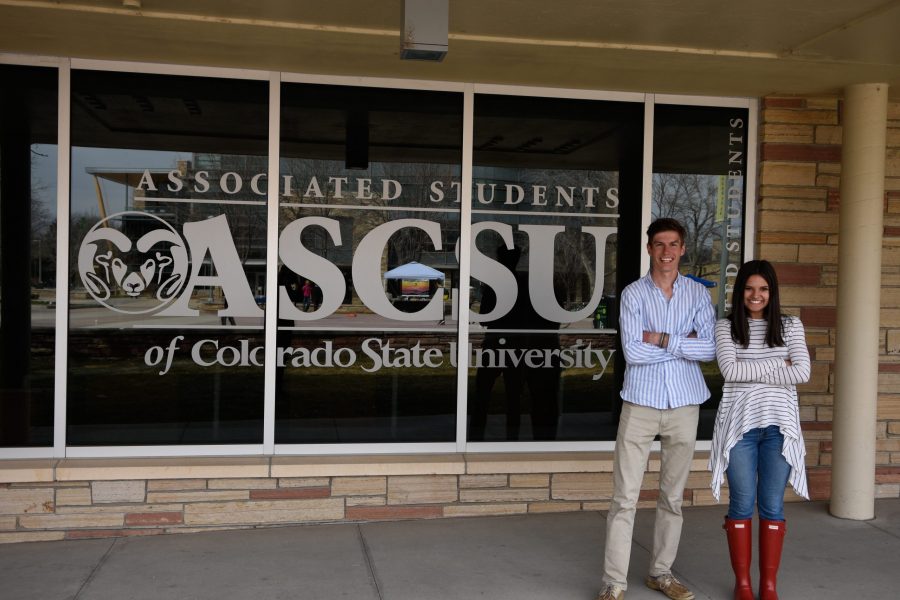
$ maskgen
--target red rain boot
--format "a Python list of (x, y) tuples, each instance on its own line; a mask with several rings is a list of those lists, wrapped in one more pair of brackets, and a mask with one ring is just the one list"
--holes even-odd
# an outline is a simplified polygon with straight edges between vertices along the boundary
[(738, 520), (733, 520), (726, 517), (723, 527), (726, 531), (732, 568), (735, 575), (734, 600), (754, 600), (750, 575), (750, 571), (752, 547), (752, 519)]
[(781, 558), (784, 538), (786, 531), (786, 525), (784, 521), (770, 521), (761, 519), (759, 525), (759, 560), (760, 582), (760, 600), (778, 600), (777, 588), (777, 575)]

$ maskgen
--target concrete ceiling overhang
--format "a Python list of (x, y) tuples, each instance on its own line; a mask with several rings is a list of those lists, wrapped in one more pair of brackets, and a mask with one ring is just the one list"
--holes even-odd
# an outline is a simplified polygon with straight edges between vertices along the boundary
[(840, 94), (843, 87), (857, 83), (887, 83), (893, 99), (900, 99), (900, 0), (759, 0), (743, 3), (714, 0), (454, 0), (450, 2), (448, 54), (441, 64), (399, 60), (401, 0), (332, 0), (328, 2), (285, 0), (82, 0), (70, 1), (0, 0), (0, 52), (4, 53), (254, 69), (306, 73), (458, 81), (643, 92), (757, 97), (769, 94)]

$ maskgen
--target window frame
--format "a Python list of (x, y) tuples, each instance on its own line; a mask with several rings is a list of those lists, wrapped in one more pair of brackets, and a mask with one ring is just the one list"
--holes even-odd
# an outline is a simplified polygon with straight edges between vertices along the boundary
[[(280, 154), (281, 83), (300, 83), (433, 91), (457, 92), (463, 94), (463, 123), (461, 189), (460, 280), (459, 305), (468, 307), (471, 245), (474, 100), (476, 94), (486, 94), (644, 103), (644, 122), (642, 189), (642, 232), (649, 225), (652, 200), (653, 118), (655, 103), (698, 106), (744, 108), (748, 110), (746, 192), (744, 216), (743, 258), (750, 261), (755, 255), (758, 149), (758, 99), (752, 98), (678, 95), (408, 79), (290, 73), (286, 72), (8, 54), (0, 54), (0, 64), (58, 68), (58, 86), (57, 249), (58, 281), (68, 281), (69, 204), (71, 167), (71, 69), (268, 81), (269, 87), (266, 296), (277, 298), (279, 165)], [(244, 456), (403, 454), (522, 452), (611, 451), (615, 441), (517, 442), (468, 442), (466, 437), (468, 375), (464, 354), (469, 338), (468, 323), (461, 319), (458, 329), (456, 442), (425, 443), (329, 444), (275, 444), (275, 372), (277, 311), (266, 311), (265, 324), (264, 430), (262, 444), (67, 447), (66, 442), (66, 393), (68, 338), (68, 286), (56, 286), (56, 336), (53, 446), (34, 448), (0, 448), (0, 459)], [(640, 252), (642, 273), (650, 267), (643, 243), (627, 251)], [(709, 450), (710, 441), (697, 441), (696, 450)]]

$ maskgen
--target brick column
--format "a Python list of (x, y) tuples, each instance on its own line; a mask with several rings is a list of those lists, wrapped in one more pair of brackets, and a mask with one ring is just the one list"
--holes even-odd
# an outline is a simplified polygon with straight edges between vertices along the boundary
[(840, 194), (836, 355), (833, 437), (833, 467), (830, 511), (834, 516), (860, 520), (874, 518), (876, 443), (880, 324), (881, 268), (888, 85), (884, 84), (862, 84), (846, 87), (843, 115), (843, 140)]

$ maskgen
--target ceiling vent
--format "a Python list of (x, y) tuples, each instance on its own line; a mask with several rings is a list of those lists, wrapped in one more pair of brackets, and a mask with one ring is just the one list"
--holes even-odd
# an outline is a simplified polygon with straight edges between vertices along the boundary
[(408, 60), (442, 61), (447, 52), (448, 42), (449, 0), (402, 0), (402, 14), (401, 47), (400, 58)]

